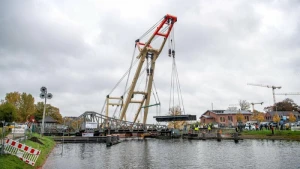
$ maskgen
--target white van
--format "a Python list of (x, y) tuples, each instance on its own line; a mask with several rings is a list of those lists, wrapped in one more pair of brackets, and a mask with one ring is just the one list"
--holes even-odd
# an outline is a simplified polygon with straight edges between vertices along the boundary
[(256, 128), (254, 124), (250, 124), (250, 126), (248, 122), (245, 127), (245, 130), (256, 130)]

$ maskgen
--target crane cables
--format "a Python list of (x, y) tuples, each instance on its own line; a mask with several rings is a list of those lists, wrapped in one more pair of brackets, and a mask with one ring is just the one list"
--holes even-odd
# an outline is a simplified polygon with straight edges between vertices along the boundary
[(168, 53), (169, 57), (172, 57), (172, 64), (171, 81), (170, 93), (169, 106), (169, 110), (170, 110), (176, 106), (175, 103), (175, 91), (176, 89), (178, 102), (177, 103), (180, 108), (182, 107), (183, 109), (183, 114), (185, 114), (185, 112), (181, 90), (179, 79), (178, 72), (176, 64), (175, 55), (175, 47), (174, 32), (174, 28), (171, 33), (171, 37), (168, 41), (168, 47), (169, 45)]

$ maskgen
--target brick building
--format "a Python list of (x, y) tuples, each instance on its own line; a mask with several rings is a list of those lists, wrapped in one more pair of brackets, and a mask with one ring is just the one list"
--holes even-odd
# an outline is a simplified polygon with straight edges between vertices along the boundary
[(252, 113), (250, 111), (242, 110), (233, 111), (229, 110), (207, 110), (206, 112), (201, 115), (200, 120), (201, 123), (206, 123), (204, 124), (212, 123), (216, 123), (220, 125), (221, 126), (236, 126), (237, 122), (236, 114), (241, 113), (244, 117), (243, 122), (246, 122), (251, 120)]

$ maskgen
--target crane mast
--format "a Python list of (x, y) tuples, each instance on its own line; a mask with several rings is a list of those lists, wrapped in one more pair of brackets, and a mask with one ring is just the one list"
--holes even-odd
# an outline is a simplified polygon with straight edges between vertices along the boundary
[(300, 92), (291, 92), (289, 93), (276, 93), (276, 95), (300, 95)]
[(263, 87), (272, 88), (273, 99), (274, 105), (276, 104), (275, 93), (275, 89), (281, 89), (281, 86), (277, 86), (267, 85), (257, 84), (247, 83), (247, 85), (258, 86)]
[(262, 106), (263, 102), (259, 102), (261, 103), (250, 103), (252, 106), (253, 112), (254, 114), (254, 105), (257, 104), (261, 104)]
[[(167, 14), (160, 23), (152, 35), (146, 43), (144, 43), (140, 42), (140, 39), (136, 40), (136, 46), (137, 46), (140, 53), (137, 57), (139, 60), (139, 62), (131, 84), (126, 98), (121, 111), (120, 118), (122, 120), (125, 118), (126, 112), (130, 103), (139, 103), (140, 105), (134, 119), (134, 123), (135, 122), (140, 111), (143, 106), (144, 110), (143, 124), (146, 124), (147, 117), (150, 100), (151, 93), (153, 81), (155, 67), (155, 63), (161, 52), (165, 44), (174, 25), (177, 21), (177, 17)], [(147, 69), (148, 75), (147, 88), (146, 92), (143, 92), (135, 91), (135, 86), (136, 88), (137, 81), (141, 72), (142, 67), (146, 59), (151, 59), (150, 65)], [(151, 43), (156, 36), (160, 36), (164, 38), (159, 48), (156, 49), (152, 48)], [(136, 101), (132, 100), (134, 94), (140, 94), (144, 95), (143, 99), (140, 101)], [(167, 25), (166, 32), (163, 32), (164, 29), (162, 28)]]

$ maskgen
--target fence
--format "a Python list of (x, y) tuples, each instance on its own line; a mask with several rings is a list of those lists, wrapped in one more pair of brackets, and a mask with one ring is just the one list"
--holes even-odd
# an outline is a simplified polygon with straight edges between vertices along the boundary
[(11, 139), (7, 139), (5, 143), (4, 152), (7, 153), (17, 156), (19, 159), (30, 165), (34, 166), (36, 161), (38, 158), (41, 151), (30, 147), (25, 145), (25, 144), (20, 143)]

